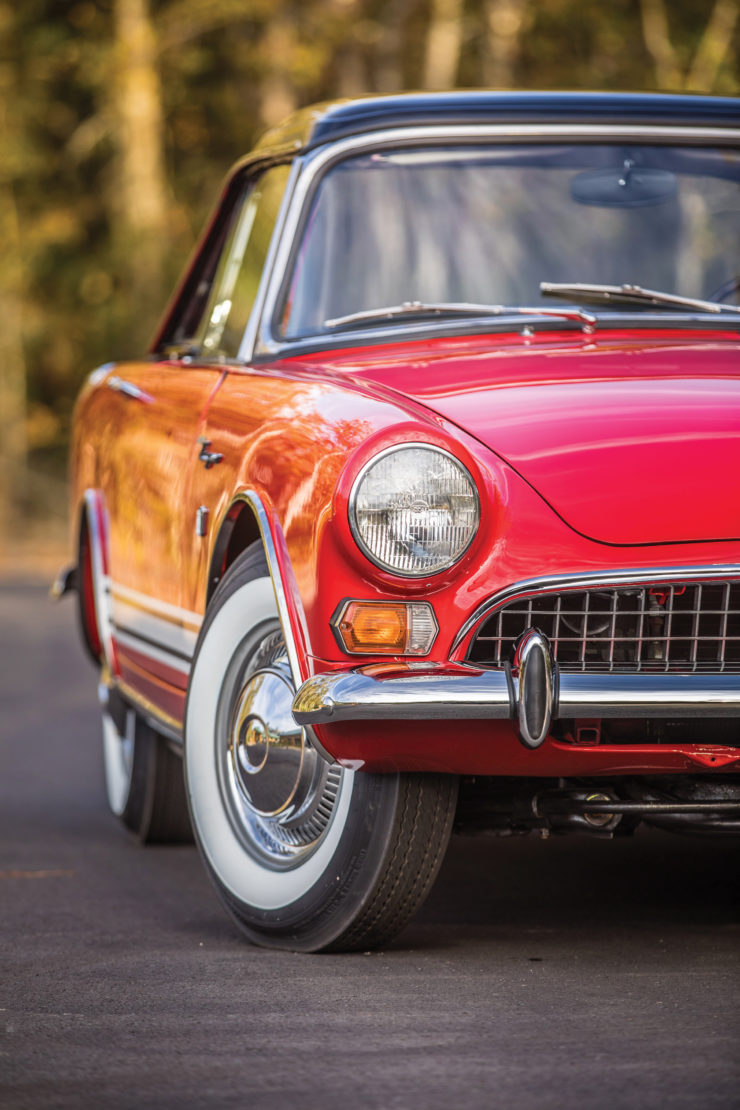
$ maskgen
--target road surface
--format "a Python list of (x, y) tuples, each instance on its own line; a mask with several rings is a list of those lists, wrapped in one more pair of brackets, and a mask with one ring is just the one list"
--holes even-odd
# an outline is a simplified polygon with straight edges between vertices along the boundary
[(193, 847), (142, 849), (106, 813), (93, 670), (78, 645), (73, 601), (52, 604), (40, 588), (3, 586), (0, 596), (0, 1108), (60, 1108), (238, 1107), (242, 1110), (378, 1108), (557, 1110), (570, 1107), (721, 1110), (740, 1106), (740, 933), (738, 911), (739, 842), (699, 840), (646, 831), (626, 841), (454, 839), (431, 899), (393, 945), (374, 954), (307, 956), (257, 949), (242, 940), (218, 904)]

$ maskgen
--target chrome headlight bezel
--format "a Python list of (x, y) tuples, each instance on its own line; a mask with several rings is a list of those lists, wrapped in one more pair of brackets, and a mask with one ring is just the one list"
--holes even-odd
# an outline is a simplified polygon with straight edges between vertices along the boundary
[[(450, 569), (462, 559), (477, 535), (480, 524), (480, 497), (477, 484), (468, 467), (453, 453), (435, 444), (422, 441), (406, 441), (393, 444), (379, 452), (366, 462), (357, 474), (352, 483), (347, 506), (349, 525), (354, 540), (360, 550), (373, 565), (394, 576), (415, 580), (432, 577)], [(366, 543), (357, 519), (357, 500), (363, 482), (371, 470), (391, 454), (396, 454), (413, 449), (427, 451), (445, 457), (469, 484), (474, 504), (475, 520), (465, 543), (446, 559), (436, 564), (432, 569), (425, 567), (418, 570), (403, 569), (383, 559)]]

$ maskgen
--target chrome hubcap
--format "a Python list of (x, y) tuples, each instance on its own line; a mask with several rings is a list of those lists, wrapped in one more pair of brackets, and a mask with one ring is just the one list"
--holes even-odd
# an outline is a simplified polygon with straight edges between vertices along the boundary
[(289, 677), (277, 669), (259, 670), (247, 681), (237, 705), (231, 731), (230, 749), (234, 781), (247, 804), (263, 816), (277, 816), (293, 804), (300, 804), (302, 797), (296, 797), (299, 785), (304, 796), (306, 785), (301, 774), (305, 758), (305, 739), (303, 731), (294, 721), (292, 714), (293, 687)]
[(318, 843), (331, 819), (341, 779), (341, 768), (328, 766), (317, 754), (291, 712), (295, 690), (280, 630), (267, 632), (225, 688), (218, 732), (226, 741), (220, 753), (221, 780), (233, 823), (249, 850), (273, 867), (289, 867), (301, 861)]

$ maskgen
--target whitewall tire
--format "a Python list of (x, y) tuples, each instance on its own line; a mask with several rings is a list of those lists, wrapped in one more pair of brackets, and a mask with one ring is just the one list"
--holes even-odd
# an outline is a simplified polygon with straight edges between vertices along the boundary
[(193, 840), (184, 788), (182, 760), (169, 746), (165, 738), (154, 730), (133, 707), (128, 704), (115, 689), (101, 685), (99, 693), (102, 709), (103, 749), (106, 790), (109, 806), (115, 816), (144, 843), (189, 843)]
[(254, 545), (238, 558), (218, 587), (203, 623), (191, 673), (185, 725), (185, 775), (192, 822), (205, 865), (224, 903), (241, 928), (257, 943), (306, 951), (367, 947), (385, 942), (403, 926), (430, 889), (449, 839), (457, 794), (457, 780), (450, 776), (365, 774), (326, 764), (294, 720), (290, 709), (294, 691), (273, 591), (261, 546)]

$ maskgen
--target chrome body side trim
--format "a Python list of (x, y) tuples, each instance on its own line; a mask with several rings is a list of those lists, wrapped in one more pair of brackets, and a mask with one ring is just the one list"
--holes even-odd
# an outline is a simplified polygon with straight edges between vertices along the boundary
[[(286, 650), (292, 678), (296, 689), (302, 686), (302, 677), (299, 658), (291, 623), (285, 586), (282, 578), (274, 540), (267, 512), (258, 493), (251, 489), (245, 489), (238, 492), (230, 507), (239, 502), (247, 504), (253, 513), (257, 522), (274, 593), (280, 622), (284, 637)], [(323, 746), (314, 734), (310, 722), (301, 722), (296, 716), (296, 721), (304, 727), (312, 745), (327, 763), (336, 762)], [(280, 528), (279, 522), (275, 520), (274, 525), (276, 529)]]
[[(451, 664), (449, 669), (442, 668), (417, 674), (408, 669), (394, 673), (378, 673), (377, 666), (322, 674), (309, 678), (297, 691), (292, 710), (298, 722), (305, 725), (361, 720), (513, 719), (520, 716), (520, 707), (526, 696), (526, 686), (519, 681), (515, 705), (510, 694), (509, 681), (505, 670), (483, 670)], [(592, 717), (597, 718), (628, 717), (641, 718), (680, 717), (740, 717), (740, 676), (681, 674), (600, 675), (566, 674), (559, 676), (558, 697), (550, 702), (554, 718)]]
[(112, 682), (104, 675), (99, 686), (99, 691), (104, 687), (114, 685), (123, 698), (139, 711), (147, 724), (166, 738), (177, 753), (182, 754), (183, 737), (179, 723), (124, 681), (118, 679)]
[(512, 599), (518, 597), (526, 597), (563, 591), (584, 591), (606, 586), (621, 587), (688, 580), (695, 581), (709, 581), (715, 579), (740, 578), (740, 564), (717, 564), (709, 566), (681, 566), (612, 570), (585, 574), (577, 573), (551, 577), (546, 576), (522, 580), (504, 588), (479, 605), (471, 614), (458, 631), (451, 646), (450, 653), (454, 657), (458, 649), (479, 624), (493, 612)]
[[(269, 284), (254, 311), (261, 317), (254, 331), (251, 322), (239, 353), (241, 357), (289, 355), (306, 340), (283, 341), (273, 336), (271, 327), (284, 281), (287, 274), (307, 200), (319, 174), (334, 162), (356, 153), (394, 146), (483, 143), (487, 141), (510, 142), (546, 142), (552, 140), (611, 143), (627, 142), (666, 143), (681, 142), (704, 145), (737, 145), (740, 141), (740, 128), (613, 124), (526, 124), (520, 123), (397, 127), (329, 142), (295, 160), (295, 183), (289, 182), (289, 207), (281, 216), (274, 242), (274, 255), (271, 247)], [(373, 329), (362, 329), (363, 344), (376, 334)], [(330, 341), (331, 337), (320, 335), (312, 338)]]
[[(290, 620), (288, 604), (268, 514), (258, 493), (251, 489), (244, 489), (237, 493), (229, 508), (240, 502), (248, 504), (257, 522), (274, 592), (279, 617), (284, 636), (292, 678), (297, 689), (301, 684), (302, 678), (298, 654)], [(275, 528), (280, 526), (275, 522)]]
[(153, 396), (133, 383), (121, 378), (117, 374), (107, 378), (105, 383), (108, 388), (125, 396), (132, 399), (137, 400), (145, 404), (152, 404), (156, 401)]

